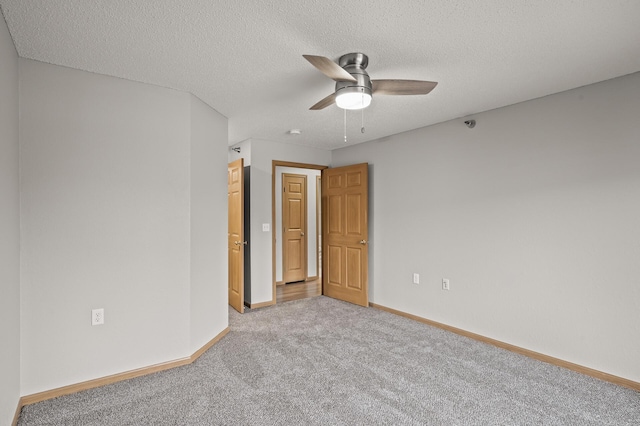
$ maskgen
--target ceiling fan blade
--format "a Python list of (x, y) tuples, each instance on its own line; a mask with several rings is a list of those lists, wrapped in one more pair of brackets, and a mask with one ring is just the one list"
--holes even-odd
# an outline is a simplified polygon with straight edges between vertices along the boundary
[(331, 105), (335, 102), (335, 93), (332, 93), (326, 97), (309, 108), (311, 110), (320, 110), (325, 108)]
[(357, 80), (350, 74), (344, 69), (334, 62), (328, 58), (321, 56), (307, 55), (303, 55), (304, 58), (308, 60), (311, 64), (328, 77), (336, 81), (351, 81), (356, 82)]
[(417, 80), (371, 80), (373, 93), (377, 95), (425, 95), (432, 91), (438, 83), (434, 82)]

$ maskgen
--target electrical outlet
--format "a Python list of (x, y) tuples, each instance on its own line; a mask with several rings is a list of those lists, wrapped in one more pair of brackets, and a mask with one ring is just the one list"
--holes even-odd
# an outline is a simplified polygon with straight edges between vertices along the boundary
[(449, 279), (444, 279), (443, 277), (442, 284), (442, 289), (445, 290), (450, 290)]
[(93, 309), (92, 312), (92, 325), (100, 325), (104, 324), (104, 310), (105, 309), (102, 308), (98, 309)]
[(418, 273), (414, 273), (413, 276), (413, 283), (415, 284), (419, 284), (419, 275)]
[(263, 223), (262, 226), (262, 231), (265, 232), (269, 232), (270, 230), (270, 224), (268, 223)]

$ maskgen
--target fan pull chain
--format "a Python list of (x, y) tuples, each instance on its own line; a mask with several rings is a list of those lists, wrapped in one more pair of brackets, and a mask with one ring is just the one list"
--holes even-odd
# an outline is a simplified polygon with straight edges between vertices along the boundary
[[(362, 117), (361, 126), (361, 133), (365, 134), (364, 117), (364, 108), (360, 111), (362, 112), (361, 119)], [(364, 99), (364, 96), (363, 97)]]
[(344, 109), (344, 142), (347, 143), (347, 111), (348, 110)]

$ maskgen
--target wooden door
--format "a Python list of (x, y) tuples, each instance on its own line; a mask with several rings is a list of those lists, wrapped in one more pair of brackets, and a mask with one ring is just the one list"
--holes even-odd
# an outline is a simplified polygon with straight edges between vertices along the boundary
[(228, 164), (228, 280), (228, 292), (229, 304), (241, 314), (244, 310), (244, 247), (246, 243), (244, 239), (244, 178), (243, 159), (240, 159)]
[(322, 170), (323, 248), (323, 294), (335, 298), (363, 306), (368, 306), (368, 163)]
[(283, 230), (283, 241), (282, 245), (283, 261), (283, 281), (286, 283), (302, 281), (307, 278), (307, 246), (306, 241), (307, 223), (307, 201), (306, 197), (307, 181), (305, 175), (289, 174), (282, 174), (283, 192), (283, 204), (282, 208)]

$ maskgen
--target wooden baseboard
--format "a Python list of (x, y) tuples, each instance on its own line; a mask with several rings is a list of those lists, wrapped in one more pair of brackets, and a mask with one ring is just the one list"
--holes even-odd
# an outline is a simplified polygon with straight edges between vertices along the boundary
[(13, 419), (12, 426), (17, 426), (17, 425), (23, 404), (21, 406), (21, 401), (19, 400), (17, 408)]
[(640, 391), (640, 382), (637, 382), (587, 367), (523, 348), (490, 338), (431, 320), (373, 303), (368, 303), (372, 307), (401, 316), (429, 325), (460, 335), (467, 337), (505, 349), (546, 363), (561, 367), (589, 376), (606, 381), (638, 391)]
[(229, 333), (230, 329), (231, 328), (227, 327), (216, 336), (208, 342), (193, 354), (191, 355), (189, 363), (192, 363), (198, 359), (204, 353), (218, 342), (225, 336)]
[(255, 309), (270, 306), (275, 304), (275, 301), (266, 301), (268, 302), (264, 302), (253, 304), (245, 303), (245, 306), (249, 307), (251, 309)]
[(227, 334), (231, 330), (227, 327), (211, 340), (189, 357), (187, 357), (150, 366), (124, 372), (104, 377), (62, 387), (29, 395), (20, 398), (14, 422), (16, 425), (21, 410), (23, 406), (65, 395), (106, 385), (162, 371), (192, 363)]

